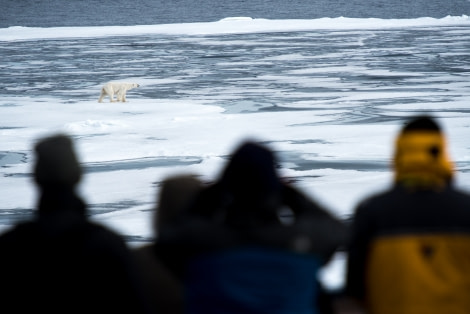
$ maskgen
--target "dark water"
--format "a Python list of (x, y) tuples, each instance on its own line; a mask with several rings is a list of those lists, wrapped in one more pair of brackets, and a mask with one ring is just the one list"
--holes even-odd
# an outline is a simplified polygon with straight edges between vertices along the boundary
[[(334, 94), (347, 96), (349, 92), (367, 94), (364, 110), (352, 110), (341, 118), (341, 123), (368, 123), (388, 120), (375, 111), (369, 95), (382, 93), (385, 89), (402, 93), (427, 92), (426, 96), (420, 95), (409, 99), (402, 95), (400, 102), (413, 103), (430, 102), (440, 96), (439, 92), (429, 88), (430, 80), (444, 85), (450, 90), (449, 74), (465, 81), (470, 60), (468, 55), (461, 51), (469, 47), (464, 27), (440, 29), (414, 29), (349, 32), (336, 32), (322, 31), (293, 33), (253, 34), (210, 36), (199, 36), (197, 41), (186, 41), (180, 36), (125, 36), (103, 38), (56, 40), (26, 41), (0, 42), (0, 48), (4, 57), (0, 80), (0, 96), (15, 97), (19, 91), (39, 97), (58, 97), (69, 103), (82, 102), (85, 97), (93, 100), (97, 98), (95, 86), (104, 81), (124, 79), (131, 73), (133, 77), (167, 79), (179, 78), (176, 82), (164, 84), (145, 84), (133, 93), (145, 98), (154, 99), (205, 99), (207, 92), (223, 101), (227, 113), (266, 111), (304, 110), (291, 108), (288, 103), (305, 100), (303, 95), (313, 95), (326, 101)], [(308, 68), (314, 65), (327, 67), (324, 71), (301, 75), (289, 74), (293, 78), (299, 77), (303, 80), (311, 80), (318, 83), (311, 86), (300, 87), (295, 80), (291, 85), (285, 81), (273, 82), (270, 78), (280, 74)], [(364, 66), (377, 70), (389, 71), (395, 75), (356, 72)], [(334, 84), (323, 86), (319, 83), (325, 75), (329, 77), (341, 77), (340, 81)], [(378, 99), (375, 105), (383, 106), (396, 103), (396, 99)], [(272, 61), (284, 56), (295, 56), (281, 62)], [(336, 103), (341, 103), (341, 96), (334, 96)], [(427, 73), (421, 78), (416, 77), (416, 73)], [(280, 107), (272, 104), (285, 104)], [(269, 91), (264, 93), (256, 89)], [(443, 100), (451, 101), (451, 97)]]
[(426, 17), (442, 18), (448, 15), (456, 16), (470, 15), (470, 1), (466, 0), (308, 0), (196, 0), (79, 0), (49, 0), (45, 1), (31, 0), (2, 0), (2, 6), (0, 12), (0, 28), (12, 26), (47, 27), (70, 26), (144, 25), (175, 23), (208, 22), (219, 20), (226, 17), (245, 16), (255, 18), (278, 19), (312, 19), (324, 17), (337, 17), (366, 18), (371, 17), (389, 19), (396, 19)]

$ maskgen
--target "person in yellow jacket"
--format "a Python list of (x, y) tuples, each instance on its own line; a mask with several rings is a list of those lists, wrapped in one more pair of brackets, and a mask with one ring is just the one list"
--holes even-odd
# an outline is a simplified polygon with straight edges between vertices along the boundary
[(361, 202), (355, 210), (352, 222), (352, 233), (348, 250), (346, 294), (361, 305), (366, 313), (373, 314), (435, 314), (470, 313), (470, 194), (459, 191), (452, 185), (454, 174), (453, 165), (446, 150), (445, 136), (434, 118), (427, 116), (420, 116), (412, 119), (403, 127), (396, 140), (393, 163), (394, 169), (394, 186), (388, 190), (370, 197)]

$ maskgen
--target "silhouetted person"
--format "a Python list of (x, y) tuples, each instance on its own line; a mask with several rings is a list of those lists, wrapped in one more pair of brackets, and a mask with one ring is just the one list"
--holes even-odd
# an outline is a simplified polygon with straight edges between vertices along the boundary
[[(134, 249), (134, 254), (137, 259), (149, 299), (151, 300), (154, 312), (161, 314), (174, 314), (183, 313), (184, 305), (184, 300), (183, 296), (184, 292), (183, 285), (178, 274), (173, 271), (174, 265), (174, 260), (170, 257), (176, 254), (173, 248), (166, 252), (160, 251), (156, 243), (151, 243)], [(175, 175), (164, 179), (158, 193), (158, 204), (153, 217), (153, 229), (158, 242), (158, 235), (161, 229), (178, 221), (181, 217), (188, 210), (196, 196), (204, 186), (194, 175), (187, 175)], [(175, 263), (181, 263), (179, 260)]]
[(34, 180), (39, 188), (40, 194), (36, 215), (32, 221), (19, 223), (10, 230), (0, 236), (0, 313), (148, 313), (147, 306), (140, 287), (134, 262), (127, 246), (120, 236), (107, 229), (88, 220), (86, 205), (76, 194), (75, 189), (81, 178), (82, 172), (74, 151), (71, 139), (65, 135), (59, 134), (40, 140), (35, 147), (36, 161), (34, 169)]
[(189, 254), (182, 275), (185, 284), (187, 313), (318, 313), (317, 299), (319, 292), (317, 274), (320, 267), (327, 263), (334, 252), (346, 242), (346, 227), (341, 221), (293, 187), (283, 182), (276, 172), (276, 161), (273, 152), (257, 142), (245, 141), (236, 149), (218, 181), (203, 190), (190, 210), (190, 216), (178, 227), (167, 229), (161, 235), (160, 241)]
[(396, 139), (393, 164), (395, 177), (393, 186), (387, 190), (371, 196), (360, 203), (354, 213), (352, 236), (349, 252), (347, 272), (347, 293), (370, 314), (470, 313), (470, 265), (469, 261), (470, 243), (470, 196), (455, 189), (452, 184), (454, 172), (452, 163), (448, 156), (445, 136), (434, 118), (427, 116), (411, 118), (403, 127)]

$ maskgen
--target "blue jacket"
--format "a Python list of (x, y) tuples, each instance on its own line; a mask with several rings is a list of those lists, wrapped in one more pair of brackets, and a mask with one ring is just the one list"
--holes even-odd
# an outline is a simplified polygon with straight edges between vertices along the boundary
[(186, 313), (195, 314), (245, 313), (288, 314), (312, 314), (317, 313), (314, 296), (317, 295), (317, 283), (316, 276), (321, 262), (314, 254), (303, 254), (275, 248), (259, 247), (247, 247), (226, 250), (202, 255), (195, 258), (188, 265), (186, 280)]

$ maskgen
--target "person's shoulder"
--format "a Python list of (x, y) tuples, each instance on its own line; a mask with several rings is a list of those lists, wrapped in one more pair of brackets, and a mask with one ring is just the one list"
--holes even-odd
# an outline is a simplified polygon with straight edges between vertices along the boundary
[(33, 221), (28, 221), (26, 222), (21, 222), (11, 226), (4, 229), (2, 233), (0, 233), (0, 241), (3, 242), (10, 241), (14, 239), (16, 240), (20, 237), (28, 236), (33, 234), (38, 228), (37, 223)]
[(393, 199), (401, 197), (398, 194), (401, 192), (395, 187), (391, 188), (374, 192), (366, 196), (359, 201), (356, 206), (355, 212), (365, 212), (372, 211), (378, 208), (383, 208), (385, 204), (390, 204)]
[(28, 254), (44, 245), (44, 239), (36, 222), (22, 222), (5, 229), (0, 235), (0, 250), (2, 253), (1, 263), (9, 261), (19, 254), (23, 255)]
[(463, 203), (466, 204), (470, 204), (470, 192), (462, 189), (463, 188), (458, 188), (451, 186), (447, 189), (447, 191), (453, 198), (458, 199), (458, 201)]
[(100, 245), (102, 246), (127, 247), (124, 236), (120, 234), (116, 231), (104, 225), (94, 222), (89, 222), (86, 227), (88, 236), (94, 243), (96, 246)]
[(295, 212), (300, 213), (304, 212), (309, 213), (316, 212), (316, 213), (325, 211), (326, 209), (310, 195), (298, 188), (289, 184), (283, 184), (282, 189), (282, 196), (284, 205), (288, 206)]

